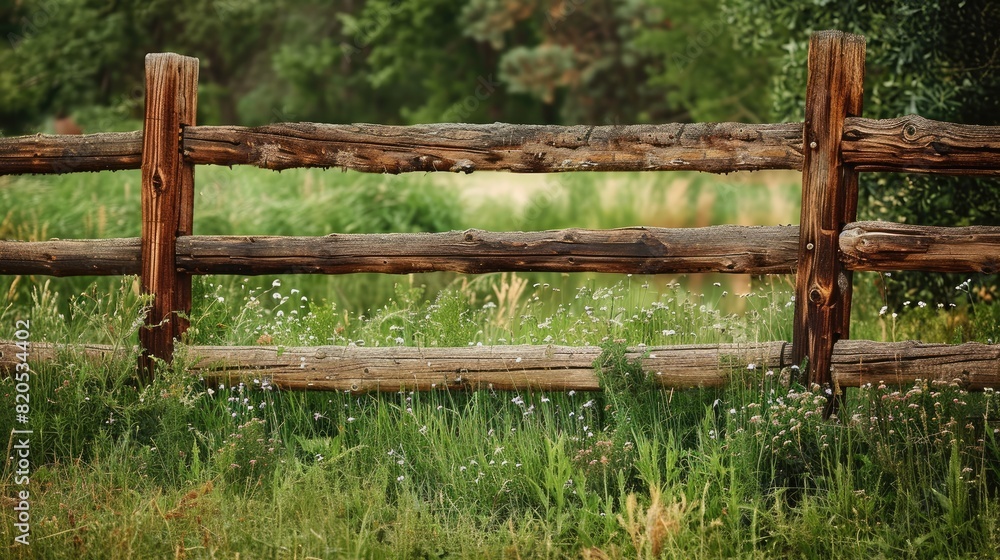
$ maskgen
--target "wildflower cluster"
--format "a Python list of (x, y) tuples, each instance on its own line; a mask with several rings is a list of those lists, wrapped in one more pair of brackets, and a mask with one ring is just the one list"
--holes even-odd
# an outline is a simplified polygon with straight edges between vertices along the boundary
[[(980, 396), (970, 395), (958, 381), (918, 380), (906, 390), (880, 383), (864, 385), (859, 391), (858, 403), (850, 412), (848, 424), (867, 446), (880, 469), (900, 484), (915, 480), (919, 471), (930, 469), (932, 465), (947, 465), (956, 449), (962, 456), (963, 468), (969, 468), (964, 479), (970, 481), (971, 468), (968, 463), (976, 456), (982, 456), (986, 435), (983, 433), (989, 408), (981, 409), (976, 401), (984, 399), (989, 402), (992, 396), (992, 391)], [(924, 479), (942, 479), (944, 470), (935, 474), (927, 470)], [(973, 413), (978, 410), (986, 410), (978, 415)]]
[[(214, 413), (214, 418), (218, 425), (211, 429), (205, 425), (206, 431), (199, 431), (200, 437), (214, 454), (214, 462), (228, 482), (242, 486), (259, 486), (276, 468), (281, 461), (283, 450), (282, 441), (272, 426), (276, 407), (274, 389), (269, 379), (257, 378), (230, 386), (223, 384), (205, 389), (203, 396), (206, 404)], [(225, 434), (220, 443), (216, 434)]]
[(829, 401), (830, 392), (815, 384), (807, 388), (794, 382), (792, 373), (767, 370), (755, 382), (756, 388), (742, 406), (721, 403), (720, 413), (726, 417), (726, 425), (736, 427), (729, 435), (730, 439), (740, 442), (729, 446), (747, 445), (756, 457), (764, 475), (761, 481), (766, 487), (802, 487), (808, 478), (817, 474), (821, 468), (823, 454), (827, 453), (836, 436), (836, 425), (823, 419), (824, 411)]
[[(317, 329), (318, 318), (310, 309), (310, 300), (295, 287), (283, 292), (281, 279), (274, 279), (268, 288), (250, 287), (248, 278), (243, 278), (239, 284), (239, 302), (227, 301), (228, 290), (223, 285), (209, 282), (196, 283), (195, 320), (186, 334), (187, 340), (205, 344), (221, 344), (292, 345), (303, 346), (329, 343), (322, 330)], [(235, 309), (232, 303), (239, 303)]]
[(280, 462), (282, 444), (281, 440), (269, 435), (265, 422), (257, 418), (251, 418), (245, 422), (237, 425), (235, 431), (228, 434), (222, 446), (216, 450), (216, 460), (222, 469), (225, 480), (231, 484), (243, 486), (261, 486), (274, 472)]
[(595, 441), (588, 441), (577, 450), (571, 459), (578, 470), (585, 474), (587, 480), (604, 481), (610, 478), (616, 473), (630, 473), (636, 460), (635, 445), (631, 440), (619, 445), (613, 440), (603, 438)]

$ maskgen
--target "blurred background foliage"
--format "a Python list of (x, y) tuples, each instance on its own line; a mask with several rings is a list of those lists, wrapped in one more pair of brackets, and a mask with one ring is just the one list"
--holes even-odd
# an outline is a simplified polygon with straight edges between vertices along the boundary
[[(765, 90), (772, 75), (758, 54), (745, 53), (736, 43), (719, 1), (635, 0), (616, 2), (601, 0), (423, 0), (351, 0), (336, 2), (313, 0), (172, 0), (15, 0), (0, 9), (0, 127), (8, 134), (33, 132), (59, 111), (80, 115), (77, 120), (93, 120), (96, 106), (125, 120), (142, 118), (143, 54), (169, 50), (201, 59), (200, 123), (208, 124), (256, 124), (288, 120), (397, 123), (440, 122), (446, 117), (469, 122), (593, 123), (692, 120), (767, 120), (770, 103)], [(117, 123), (81, 122), (92, 132), (115, 127)]]
[[(772, 119), (800, 121), (803, 117), (808, 37), (815, 30), (836, 29), (865, 35), (867, 43), (864, 117), (891, 118), (914, 113), (930, 119), (980, 125), (1000, 125), (1000, 3), (993, 0), (852, 0), (837, 2), (822, 0), (725, 0), (725, 10), (730, 14), (731, 32), (743, 49), (772, 60), (771, 91), (773, 102)], [(859, 218), (944, 226), (1000, 225), (1000, 181), (994, 178), (952, 177), (923, 174), (861, 174)], [(946, 274), (898, 273), (887, 279), (889, 299), (934, 301), (950, 295), (966, 277)], [(997, 277), (983, 278), (985, 300), (997, 298)]]
[[(71, 114), (86, 132), (138, 129), (143, 106), (143, 54), (169, 50), (201, 58), (199, 123), (256, 125), (286, 121), (410, 123), (495, 121), (554, 124), (613, 124), (732, 120), (748, 122), (786, 121), (802, 119), (807, 39), (813, 30), (836, 29), (863, 34), (868, 40), (865, 116), (882, 118), (914, 113), (937, 120), (1000, 125), (1000, 4), (989, 0), (704, 0), (366, 0), (206, 0), (12, 0), (0, 7), (0, 134), (11, 135), (50, 129), (56, 115)], [(1000, 190), (995, 179), (865, 174), (862, 186), (861, 217), (935, 225), (1000, 224)], [(894, 275), (899, 298), (932, 298), (954, 290), (955, 278)]]

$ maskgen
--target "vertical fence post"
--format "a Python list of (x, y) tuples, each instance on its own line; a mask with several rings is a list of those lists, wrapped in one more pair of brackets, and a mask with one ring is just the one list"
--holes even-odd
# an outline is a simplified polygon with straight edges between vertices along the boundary
[[(865, 51), (865, 39), (861, 36), (834, 31), (822, 31), (811, 36), (808, 55), (808, 75), (805, 110), (803, 184), (793, 341), (793, 361), (799, 363), (808, 356), (810, 382), (826, 386), (831, 382), (830, 367), (835, 341), (849, 336), (852, 277), (839, 258), (839, 237), (845, 223), (854, 221), (857, 207), (857, 174), (842, 163), (841, 144), (846, 116), (860, 116), (862, 107)], [(837, 400), (833, 398), (828, 413), (832, 411)]]
[(189, 313), (191, 305), (191, 277), (176, 271), (176, 237), (192, 234), (194, 185), (194, 166), (184, 162), (181, 150), (182, 127), (195, 125), (197, 105), (198, 59), (169, 53), (146, 55), (146, 89), (142, 168), (142, 215), (141, 248), (142, 257), (141, 280), (143, 293), (153, 294), (153, 301), (147, 317), (147, 323), (140, 331), (140, 343), (143, 351), (140, 361), (140, 376), (149, 381), (153, 375), (153, 358), (169, 361), (172, 356), (174, 339), (186, 331), (187, 323), (177, 312)]

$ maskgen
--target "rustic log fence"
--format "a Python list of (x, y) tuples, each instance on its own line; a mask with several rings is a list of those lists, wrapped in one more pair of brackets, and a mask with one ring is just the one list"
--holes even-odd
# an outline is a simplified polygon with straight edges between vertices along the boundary
[[(0, 241), (0, 275), (138, 275), (154, 302), (139, 340), (144, 351), (140, 371), (152, 372), (150, 359), (171, 360), (191, 306), (192, 274), (360, 273), (544, 271), (590, 271), (645, 274), (718, 272), (752, 274), (797, 273), (794, 341), (647, 348), (631, 353), (667, 387), (722, 386), (734, 367), (783, 368), (807, 360), (809, 380), (839, 389), (875, 381), (902, 383), (927, 378), (958, 380), (970, 389), (1000, 386), (1000, 346), (971, 343), (959, 345), (849, 341), (852, 271), (922, 270), (948, 272), (997, 272), (1000, 268), (1000, 227), (929, 227), (878, 222), (856, 222), (858, 172), (878, 171), (1000, 176), (1000, 128), (936, 122), (914, 116), (883, 120), (861, 118), (865, 49), (863, 37), (827, 30), (811, 37), (804, 123), (763, 124), (711, 123), (620, 126), (560, 126), (439, 124), (414, 126), (279, 124), (255, 128), (195, 125), (198, 60), (171, 54), (147, 54), (145, 131), (65, 137), (40, 135), (0, 139), (0, 174), (49, 173), (142, 169), (142, 237), (130, 239), (23, 241)], [(531, 232), (464, 231), (447, 233), (331, 235), (321, 237), (197, 236), (192, 233), (194, 165), (252, 165), (274, 170), (298, 167), (337, 167), (375, 173), (496, 170), (525, 172), (694, 170), (721, 173), (743, 170), (786, 169), (803, 171), (801, 226), (773, 227), (725, 226), (684, 229), (641, 228)], [(593, 347), (515, 346), (444, 348), (298, 348), (187, 346), (185, 362), (207, 378), (252, 373), (269, 377), (278, 388), (352, 391), (449, 388), (598, 390), (592, 364), (601, 350)], [(0, 367), (12, 370), (17, 346), (0, 341)], [(31, 355), (36, 359), (54, 358), (58, 347), (36, 342)], [(114, 350), (95, 344), (82, 349), (98, 360)]]

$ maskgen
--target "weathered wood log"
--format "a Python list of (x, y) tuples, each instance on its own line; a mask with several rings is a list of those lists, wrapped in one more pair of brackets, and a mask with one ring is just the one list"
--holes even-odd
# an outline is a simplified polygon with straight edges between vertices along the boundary
[(615, 126), (555, 126), (499, 124), (441, 124), (406, 126), (389, 126), (369, 124), (338, 125), (305, 123), (288, 123), (251, 128), (231, 126), (187, 128), (184, 133), (184, 155), (191, 163), (224, 165), (249, 164), (276, 170), (298, 167), (337, 167), (375, 173), (388, 173), (445, 171), (469, 173), (482, 170), (502, 170), (522, 172), (687, 170), (725, 173), (741, 170), (778, 169), (801, 169), (801, 123), (766, 124), (711, 123)]
[(840, 235), (841, 257), (847, 267), (853, 270), (878, 271), (913, 270), (940, 272), (976, 272), (990, 274), (1000, 272), (1000, 227), (977, 226), (967, 227), (943, 227), (923, 226), (882, 222), (858, 222), (849, 224)]
[(191, 235), (193, 222), (194, 186), (194, 166), (182, 158), (180, 142), (183, 129), (194, 125), (197, 112), (198, 59), (167, 53), (146, 55), (146, 97), (142, 170), (142, 190), (141, 276), (142, 292), (154, 295), (147, 317), (147, 324), (138, 332), (143, 354), (139, 369), (145, 377), (151, 378), (154, 358), (169, 361), (173, 353), (173, 343), (187, 328), (186, 316), (191, 310), (191, 277), (178, 271), (176, 265), (176, 238), (180, 235)]
[(479, 273), (506, 271), (580, 271), (646, 274), (667, 273), (723, 272), (749, 274), (794, 273), (797, 227), (716, 226), (703, 228), (673, 229), (637, 227), (607, 230), (572, 229), (537, 232), (511, 232), (499, 233), (475, 230), (461, 232), (401, 234), (336, 234), (323, 237), (216, 237), (200, 236), (178, 239), (178, 266), (191, 273), (236, 274), (320, 273), (331, 274), (370, 272), (397, 274), (436, 271)]
[[(794, 273), (798, 227), (716, 226), (690, 229), (628, 228), (609, 230), (570, 229), (539, 232), (489, 232), (476, 230), (462, 232), (393, 234), (335, 234), (321, 237), (187, 236), (177, 238), (176, 268), (185, 274), (229, 274), (248, 275), (317, 273), (322, 274), (374, 273), (401, 274), (438, 271), (477, 273), (508, 271), (608, 272), (641, 274), (715, 272), (751, 274)], [(0, 274), (32, 274), (57, 276), (138, 274), (140, 254), (139, 238), (95, 240), (59, 240), (43, 242), (0, 241)]]
[[(593, 364), (603, 351), (599, 347), (533, 346), (524, 345), (440, 348), (331, 346), (290, 348), (192, 346), (179, 348), (189, 372), (212, 382), (230, 383), (253, 378), (269, 380), (276, 388), (294, 390), (331, 390), (355, 392), (448, 389), (474, 390), (479, 389), (511, 390), (595, 391), (601, 389)], [(626, 355), (629, 360), (641, 358), (644, 369), (666, 388), (718, 387), (727, 384), (734, 371), (748, 371), (749, 366), (757, 375), (768, 369), (778, 369), (789, 364), (790, 348), (786, 342), (671, 346), (630, 349)], [(116, 359), (125, 351), (120, 348), (107, 345), (68, 346), (45, 343), (31, 343), (31, 362), (52, 362), (63, 352), (82, 352), (85, 358), (96, 361)], [(19, 350), (13, 342), (0, 341), (0, 371), (12, 372), (18, 362), (16, 355)]]
[(29, 174), (52, 174), (91, 171), (138, 169), (141, 165), (143, 138), (142, 131), (120, 133), (103, 133), (83, 135), (51, 135), (39, 134), (27, 136), (0, 138), (0, 175)]
[(0, 275), (46, 275), (60, 277), (92, 275), (138, 275), (141, 270), (141, 246), (139, 238), (115, 238), (92, 240), (53, 240), (40, 242), (6, 241), (0, 240)]
[(842, 145), (844, 161), (860, 172), (882, 171), (970, 175), (975, 174), (1000, 175), (1000, 126), (982, 126), (950, 123), (928, 120), (915, 114), (898, 118), (880, 120), (857, 118), (846, 119)]
[[(599, 347), (531, 346), (495, 346), (491, 347), (424, 348), (401, 347), (389, 348), (341, 347), (298, 348), (246, 348), (235, 351), (231, 348), (195, 347), (187, 359), (197, 356), (191, 368), (207, 379), (232, 381), (249, 377), (267, 377), (278, 389), (339, 390), (355, 392), (442, 389), (547, 390), (597, 391), (600, 387), (593, 365), (602, 352)], [(746, 371), (749, 364), (765, 369), (789, 364), (782, 357), (785, 342), (750, 344), (699, 345), (645, 348), (642, 353), (633, 349), (625, 357), (630, 359), (642, 358), (643, 369), (653, 375), (662, 386), (669, 388), (715, 387), (726, 385), (734, 370)]]
[[(336, 234), (318, 237), (219, 236), (185, 236), (177, 239), (177, 269), (188, 274), (342, 274), (359, 272), (397, 274), (438, 271), (477, 273), (504, 271), (614, 272), (639, 274), (716, 272), (750, 274), (795, 273), (798, 227), (715, 226), (689, 229), (627, 228), (616, 230), (558, 230), (542, 232), (510, 233), (471, 230), (464, 232), (399, 234)], [(1000, 273), (1000, 228), (984, 226), (954, 228), (875, 222), (849, 223), (838, 240), (844, 267), (857, 271), (919, 270), (938, 272)], [(87, 240), (55, 240), (42, 242), (0, 241), (0, 274), (67, 276), (140, 274), (140, 238)]]
[[(75, 359), (81, 357), (95, 365), (98, 365), (121, 359), (125, 356), (125, 350), (119, 346), (115, 346), (103, 344), (76, 344), (70, 345), (31, 341), (28, 347), (28, 363), (33, 371), (36, 364), (45, 364), (54, 362), (62, 356), (71, 356)], [(0, 372), (8, 373), (15, 372), (17, 364), (22, 362), (16, 354), (25, 352), (12, 341), (0, 340)]]
[[(427, 152), (408, 146), (401, 138), (435, 136), (427, 127), (451, 128), (453, 138), (461, 138), (460, 130), (473, 138), (488, 133), (481, 127), (519, 127), (515, 125), (423, 125), (422, 131), (406, 131), (412, 127), (378, 127), (374, 125), (319, 125), (301, 123), (252, 129), (237, 127), (193, 127), (185, 131), (185, 143), (193, 150), (186, 156), (195, 163), (231, 164), (248, 163), (270, 168), (309, 166), (329, 167), (336, 166), (370, 172), (452, 170), (463, 150), (459, 143), (442, 146), (430, 143)], [(842, 146), (844, 163), (852, 164), (858, 172), (879, 171), (951, 174), (1000, 174), (1000, 132), (997, 127), (946, 123), (911, 115), (892, 119), (846, 118)], [(635, 145), (628, 159), (611, 166), (616, 170), (685, 169), (718, 172), (736, 171), (721, 166), (727, 157), (734, 157), (741, 169), (802, 169), (801, 123), (766, 125), (775, 129), (758, 131), (763, 145), (756, 147), (753, 138), (727, 139), (727, 130), (741, 126), (752, 132), (762, 125), (708, 124), (695, 125), (637, 125), (617, 128), (623, 130), (645, 126), (666, 131), (686, 126), (683, 139), (674, 132), (652, 132), (653, 136), (672, 133), (681, 156), (668, 158), (666, 147), (622, 137), (615, 142)], [(141, 167), (142, 131), (119, 133), (101, 133), (78, 136), (38, 135), (0, 138), (0, 175), (134, 169)], [(574, 158), (538, 167), (531, 162), (531, 143), (514, 147), (483, 169), (510, 169), (516, 171), (555, 171), (595, 169), (593, 165)], [(750, 155), (749, 159), (731, 155), (718, 158), (726, 150), (709, 134), (696, 136), (712, 125), (727, 144)], [(297, 145), (332, 142), (335, 150), (326, 145), (314, 149), (296, 165), (296, 157), (287, 152)], [(403, 129), (386, 138), (363, 140), (362, 128)], [(703, 153), (717, 160), (705, 164), (692, 144), (706, 143), (714, 147)], [(384, 146), (394, 153), (371, 160), (361, 157)], [(555, 138), (573, 134), (571, 127), (546, 127)], [(344, 128), (331, 134), (309, 132), (301, 136), (294, 129)], [(477, 144), (498, 146), (510, 140), (477, 138)], [(648, 151), (652, 155), (651, 168), (634, 157)], [(235, 129), (239, 134), (229, 139), (223, 129)], [(405, 157), (408, 151), (417, 152), (417, 162)], [(394, 134), (400, 138), (397, 145), (391, 138)], [(470, 144), (468, 151), (481, 149)], [(454, 171), (472, 170), (457, 166)], [(572, 152), (572, 146), (559, 149)], [(434, 154), (453, 154), (443, 158)]]
[[(329, 346), (300, 348), (184, 346), (178, 348), (190, 373), (212, 382), (232, 383), (238, 380), (267, 379), (277, 388), (292, 390), (331, 390), (356, 392), (449, 389), (474, 390), (478, 389), (511, 390), (595, 391), (601, 388), (593, 364), (603, 351), (599, 347), (531, 346), (498, 346), (439, 348), (393, 347), (383, 348)], [(630, 349), (626, 355), (629, 360), (641, 358), (644, 369), (666, 388), (720, 387), (730, 380), (734, 371), (747, 372), (750, 364), (755, 374), (789, 365), (790, 347), (786, 342), (673, 346)], [(54, 361), (60, 353), (82, 352), (85, 358), (96, 361), (120, 359), (124, 349), (107, 345), (59, 345), (38, 342), (30, 346), (32, 363)], [(0, 340), (0, 371), (12, 372), (19, 361), (15, 356), (19, 350), (13, 342)]]
[(859, 340), (844, 340), (836, 343), (832, 365), (833, 382), (841, 387), (858, 387), (868, 383), (894, 385), (912, 384), (917, 380), (955, 381), (968, 390), (981, 390), (985, 388), (1000, 388), (1000, 346), (977, 343), (968, 343), (956, 345), (938, 344), (927, 344), (913, 341), (890, 343), (883, 343)]
[(808, 356), (809, 381), (823, 385), (830, 383), (830, 361), (835, 341), (849, 337), (852, 278), (838, 258), (840, 232), (845, 224), (856, 219), (857, 179), (853, 170), (844, 166), (841, 156), (842, 131), (845, 119), (861, 112), (865, 55), (864, 37), (835, 31), (825, 31), (812, 35), (809, 46), (804, 141), (806, 148), (803, 171), (803, 187), (793, 340), (793, 356), (796, 363)]
[[(492, 387), (496, 389), (597, 390), (599, 385), (591, 364), (601, 354), (598, 347), (518, 346), (431, 348), (310, 347), (306, 348), (183, 346), (181, 351), (193, 375), (203, 375), (207, 380), (229, 382), (239, 379), (270, 379), (277, 388), (290, 389), (366, 391), (394, 391), (404, 387), (419, 390), (451, 388), (471, 389)], [(1000, 346), (971, 343), (956, 345), (904, 342), (892, 343), (842, 339), (835, 344), (831, 365), (832, 379), (839, 388), (857, 387), (868, 384), (906, 385), (920, 379), (957, 382), (970, 391), (1000, 387)], [(734, 371), (745, 371), (753, 363), (758, 374), (768, 369), (777, 370), (791, 363), (791, 346), (783, 342), (657, 347), (643, 348), (643, 370), (653, 374), (666, 387), (719, 386), (729, 381)], [(32, 341), (30, 348), (30, 364), (51, 362), (64, 352), (100, 363), (121, 358), (125, 350), (111, 345), (61, 345)], [(0, 372), (14, 372), (20, 350), (13, 341), (0, 341)], [(633, 360), (641, 354), (632, 348), (626, 356)]]

